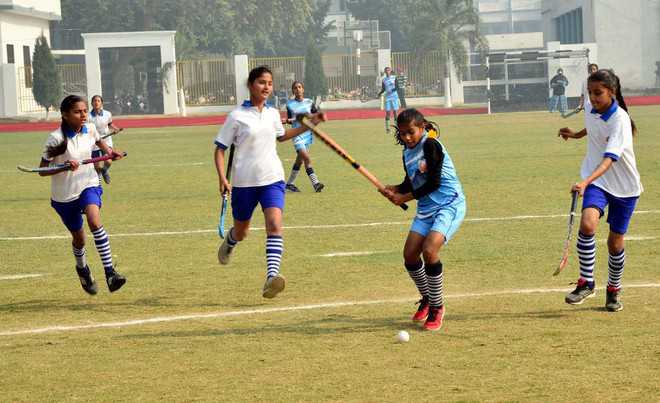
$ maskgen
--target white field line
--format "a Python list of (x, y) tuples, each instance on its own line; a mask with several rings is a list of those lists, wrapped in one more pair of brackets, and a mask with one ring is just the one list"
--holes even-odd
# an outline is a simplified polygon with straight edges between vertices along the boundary
[[(143, 319), (139, 319), (117, 322), (106, 322), (81, 325), (59, 325), (28, 329), (0, 331), (0, 337), (24, 335), (99, 329), (116, 328), (173, 322), (206, 319), (214, 319), (249, 315), (273, 313), (337, 308), (349, 306), (361, 306), (408, 303), (414, 300), (410, 298), (402, 298), (398, 299), (367, 300), (323, 303), (269, 308), (192, 314), (167, 316), (159, 316)], [(466, 293), (445, 295), (445, 298), (458, 299), (476, 298), (498, 296), (540, 294), (567, 292), (571, 288), (539, 288), (535, 289), (516, 289), (478, 293)], [(626, 285), (625, 288), (660, 288), (660, 283)], [(597, 287), (598, 290), (604, 287)]]
[(316, 256), (321, 257), (341, 257), (360, 256), (364, 256), (377, 254), (381, 254), (392, 253), (392, 251), (357, 251), (353, 252), (336, 252), (318, 255)]
[[(283, 229), (329, 229), (346, 228), (369, 227), (408, 225), (411, 221), (393, 221), (391, 222), (383, 222), (361, 223), (339, 224), (306, 225), (288, 226), (284, 226)], [(211, 233), (215, 233), (217, 229), (196, 229), (198, 230), (174, 231), (144, 232), (132, 233), (120, 233), (110, 234), (110, 237), (130, 237), (153, 236), (181, 235)], [(528, 215), (500, 217), (467, 218), (463, 222), (513, 221), (522, 220), (542, 219), (568, 217), (568, 214), (555, 214), (551, 215)], [(0, 237), (0, 241), (48, 240), (57, 239), (69, 239), (71, 235), (49, 235), (45, 236), (7, 237)], [(660, 210), (647, 210), (645, 211), (636, 211), (635, 214), (659, 214)], [(253, 227), (251, 231), (261, 231), (265, 229), (264, 227)]]
[(46, 275), (44, 274), (20, 274), (16, 275), (8, 275), (0, 276), (0, 281), (7, 280), (13, 280), (24, 279), (42, 277)]

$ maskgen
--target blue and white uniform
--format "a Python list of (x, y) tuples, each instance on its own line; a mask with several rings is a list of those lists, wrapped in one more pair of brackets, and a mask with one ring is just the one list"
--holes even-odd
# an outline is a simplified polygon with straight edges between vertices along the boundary
[[(102, 109), (97, 112), (93, 110), (89, 113), (88, 121), (96, 127), (98, 133), (102, 136), (110, 133), (110, 129), (109, 127), (112, 123), (112, 114), (108, 111)], [(102, 155), (101, 151), (95, 144), (92, 154), (93, 157), (97, 157)], [(109, 147), (113, 148), (113, 140), (111, 136), (104, 139), (103, 140)]]
[(626, 111), (614, 100), (609, 109), (600, 115), (594, 108), (585, 113), (585, 124), (587, 132), (587, 153), (583, 161), (581, 169), (581, 176), (584, 180), (591, 175), (605, 158), (609, 158), (614, 161), (612, 165), (606, 172), (586, 188), (584, 196), (583, 208), (593, 207), (598, 209), (603, 216), (605, 207), (609, 204), (609, 208), (607, 221), (612, 231), (621, 234), (625, 234), (639, 196), (644, 191), (637, 168), (633, 146), (632, 128), (630, 118)]
[[(100, 185), (98, 176), (92, 164), (80, 165), (76, 171), (64, 171), (51, 176), (51, 205), (57, 211), (66, 227), (73, 232), (80, 230), (83, 224), (82, 213), (87, 205), (94, 204), (101, 206), (102, 189)], [(61, 127), (49, 134), (42, 158), (52, 164), (61, 164), (68, 160), (78, 160), (89, 159), (96, 142), (100, 140), (100, 136), (93, 124), (87, 123), (82, 126), (80, 133), (69, 130), (63, 131)], [(52, 158), (48, 156), (46, 150), (62, 143), (65, 135), (67, 139), (67, 148), (64, 153)]]
[(443, 234), (448, 242), (458, 229), (466, 214), (466, 204), (465, 197), (451, 158), (442, 144), (437, 139), (431, 138), (425, 132), (419, 143), (412, 149), (405, 148), (403, 152), (403, 160), (406, 176), (403, 183), (399, 185), (399, 193), (406, 193), (411, 192), (417, 201), (417, 213), (410, 230), (426, 237), (430, 231), (435, 231)]
[(385, 93), (385, 111), (397, 111), (400, 107), (400, 103), (398, 95), (396, 88), (396, 76), (392, 75), (388, 76), (385, 76), (382, 81), (382, 86), (381, 93)]
[[(305, 98), (302, 100), (292, 99), (287, 102), (286, 106), (288, 119), (292, 120), (292, 127), (297, 128), (302, 125), (296, 120), (295, 120), (298, 115), (302, 114), (317, 113), (318, 109), (311, 99)], [(313, 133), (309, 130), (297, 136), (293, 140), (294, 147), (296, 151), (304, 150), (308, 150), (313, 142)]]
[(260, 112), (248, 99), (243, 104), (232, 111), (217, 135), (215, 141), (215, 146), (226, 150), (232, 143), (235, 148), (232, 169), (232, 211), (235, 218), (240, 221), (245, 221), (250, 219), (257, 204), (261, 204), (262, 209), (273, 207), (284, 208), (284, 196), (285, 192), (284, 173), (281, 161), (277, 153), (276, 140), (285, 134), (278, 109), (266, 104)]

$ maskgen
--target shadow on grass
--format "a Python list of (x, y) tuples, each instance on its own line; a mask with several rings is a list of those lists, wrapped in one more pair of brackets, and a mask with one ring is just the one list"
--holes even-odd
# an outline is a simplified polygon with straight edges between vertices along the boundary
[(32, 300), (6, 304), (0, 304), (0, 313), (26, 313), (35, 312), (46, 313), (60, 311), (84, 311), (107, 312), (113, 312), (117, 310), (112, 308), (123, 307), (154, 307), (175, 306), (175, 304), (164, 303), (161, 298), (153, 297), (121, 302), (112, 301), (102, 302), (93, 299), (93, 297), (88, 297), (87, 301), (82, 301), (75, 303), (59, 300)]

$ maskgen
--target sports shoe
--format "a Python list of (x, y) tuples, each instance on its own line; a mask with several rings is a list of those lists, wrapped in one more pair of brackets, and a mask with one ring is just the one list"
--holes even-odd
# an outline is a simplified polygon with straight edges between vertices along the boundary
[(442, 325), (445, 312), (444, 306), (439, 308), (435, 307), (430, 307), (429, 310), (428, 316), (424, 324), (424, 329), (431, 331), (436, 331), (440, 329)]
[(313, 185), (315, 192), (319, 193), (320, 192), (325, 188), (324, 184), (320, 182), (317, 182), (317, 183)]
[(98, 291), (97, 285), (93, 276), (88, 266), (83, 267), (85, 268), (80, 268), (76, 267), (76, 271), (78, 275), (81, 285), (84, 291), (91, 295), (96, 295)]
[(106, 168), (105, 168), (101, 170), (101, 175), (103, 179), (106, 184), (110, 184), (111, 180), (108, 169)]
[(284, 290), (285, 286), (285, 278), (279, 274), (269, 277), (266, 281), (263, 288), (262, 297), (271, 299), (275, 297), (279, 293)]
[(571, 293), (567, 294), (565, 298), (565, 302), (572, 305), (578, 305), (583, 303), (585, 299), (595, 296), (594, 283), (590, 283), (585, 280), (580, 278), (577, 283), (576, 288)]
[(300, 190), (296, 185), (292, 184), (286, 184), (285, 189), (286, 187), (286, 191), (291, 192), (300, 192)]
[(218, 251), (218, 260), (220, 264), (225, 265), (229, 264), (233, 247), (230, 247), (227, 239), (228, 235), (226, 235), (223, 242), (219, 248)]
[(417, 322), (419, 323), (423, 322), (427, 319), (429, 312), (429, 305), (428, 298), (427, 296), (423, 296), (418, 302), (419, 306), (415, 314), (413, 315), (412, 320), (413, 322)]
[(112, 274), (106, 277), (106, 281), (110, 292), (114, 292), (120, 289), (126, 282), (127, 281), (125, 277), (119, 273), (115, 271), (114, 270)]
[(623, 305), (620, 300), (620, 295), (621, 289), (608, 286), (606, 293), (606, 304), (605, 306), (607, 311), (613, 312), (617, 312), (623, 310)]

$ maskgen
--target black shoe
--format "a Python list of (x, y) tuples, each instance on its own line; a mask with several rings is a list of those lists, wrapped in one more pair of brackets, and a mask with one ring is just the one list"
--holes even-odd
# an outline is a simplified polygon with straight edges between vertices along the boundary
[(88, 266), (83, 267), (85, 268), (80, 268), (76, 267), (76, 271), (78, 275), (81, 285), (84, 291), (91, 295), (96, 295), (98, 291), (97, 285), (91, 272)]
[(114, 292), (120, 289), (126, 282), (127, 281), (125, 277), (119, 273), (115, 271), (110, 275), (106, 275), (106, 281), (110, 292)]
[(291, 192), (300, 192), (300, 189), (296, 186), (293, 184), (286, 184), (286, 191)]
[(315, 192), (319, 193), (320, 192), (325, 188), (324, 184), (320, 182), (317, 182), (317, 183), (313, 185)]
[(623, 310), (623, 305), (620, 300), (620, 296), (621, 290), (613, 287), (608, 286), (606, 294), (606, 310), (612, 312), (617, 312)]
[(594, 283), (590, 283), (582, 279), (579, 279), (576, 288), (571, 293), (567, 294), (565, 298), (565, 302), (572, 305), (577, 305), (581, 304), (588, 298), (595, 296)]

